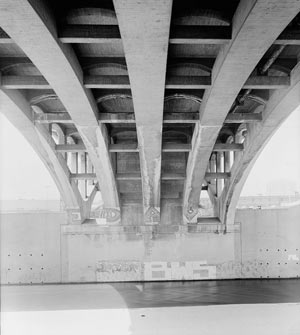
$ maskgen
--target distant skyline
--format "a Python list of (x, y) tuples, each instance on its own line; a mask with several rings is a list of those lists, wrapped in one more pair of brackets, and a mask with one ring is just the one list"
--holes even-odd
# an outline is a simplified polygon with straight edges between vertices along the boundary
[[(9, 122), (1, 113), (0, 115), (0, 181), (1, 185), (0, 192), (0, 199), (39, 199), (43, 200), (60, 198), (57, 188), (50, 175), (39, 158), (24, 138)], [(290, 116), (279, 129), (267, 145), (255, 164), (250, 174), (242, 192), (242, 196), (257, 195), (277, 195), (278, 189), (276, 184), (289, 185), (289, 189), (294, 186), (294, 192), (300, 192), (300, 107), (290, 115)], [(274, 190), (269, 186), (274, 184)]]

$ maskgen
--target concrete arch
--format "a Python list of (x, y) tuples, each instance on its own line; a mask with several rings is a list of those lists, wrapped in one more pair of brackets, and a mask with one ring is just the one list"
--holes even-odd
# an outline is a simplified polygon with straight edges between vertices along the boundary
[(66, 22), (69, 24), (79, 24), (110, 25), (118, 25), (118, 24), (115, 12), (111, 9), (107, 8), (74, 8), (69, 11), (66, 17)]
[(83, 84), (83, 73), (77, 58), (71, 46), (61, 43), (58, 39), (57, 26), (54, 18), (43, 1), (29, 3), (28, 1), (22, 0), (12, 1), (2, 1), (0, 5), (0, 12), (1, 26), (6, 32), (31, 60), (41, 73), (55, 92), (71, 117), (84, 143), (95, 170), (98, 182), (101, 189), (105, 189), (103, 196), (104, 203), (107, 208), (117, 208), (119, 211), (119, 199), (116, 182), (111, 163), (107, 145), (106, 129), (105, 125), (99, 125), (97, 118), (98, 111), (97, 106), (91, 91), (85, 88)]
[(176, 141), (176, 137), (180, 137), (180, 136), (185, 138), (184, 144), (185, 143), (189, 143), (191, 139), (191, 136), (186, 132), (181, 130), (173, 129), (165, 129), (167, 130), (163, 130), (163, 137), (167, 137), (168, 136), (173, 137), (172, 141), (169, 142), (174, 142), (175, 139)]
[(42, 102), (50, 100), (58, 100), (58, 96), (53, 92), (49, 92), (51, 93), (47, 93), (36, 95), (30, 99), (30, 103), (33, 105), (37, 105), (41, 103)]
[(1, 89), (0, 94), (0, 110), (15, 127), (19, 130), (29, 143), (42, 161), (52, 177), (61, 195), (67, 210), (71, 210), (80, 211), (82, 206), (82, 199), (77, 187), (73, 181), (70, 181), (70, 172), (62, 155), (55, 152), (55, 144), (47, 129), (42, 125), (38, 124), (34, 124), (31, 106), (25, 98), (20, 92), (16, 91)]
[(121, 76), (127, 76), (128, 74), (127, 68), (126, 65), (120, 63), (112, 62), (107, 62), (103, 63), (95, 63), (87, 65), (83, 67), (85, 74), (94, 75), (104, 75), (114, 76), (112, 75)]
[(211, 72), (211, 68), (210, 68), (206, 66), (195, 62), (196, 63), (190, 62), (182, 62), (178, 63), (173, 63), (167, 67), (167, 72), (169, 75), (182, 76), (186, 76), (190, 75), (195, 76), (210, 76)]
[(174, 24), (179, 25), (219, 25), (226, 26), (230, 25), (230, 19), (223, 14), (222, 12), (210, 9), (208, 10), (193, 8), (189, 8), (178, 13), (175, 14)]
[(164, 112), (170, 112), (174, 113), (179, 112), (196, 112), (199, 110), (201, 103), (202, 100), (198, 97), (192, 95), (182, 94), (172, 94), (174, 95), (169, 95), (165, 97), (164, 102)]
[(54, 132), (57, 134), (57, 141), (58, 143), (56, 144), (65, 144), (66, 142), (66, 138), (65, 134), (62, 129), (60, 125), (55, 123), (54, 123), (51, 125), (52, 137)]
[[(232, 22), (232, 37), (231, 41), (219, 54), (215, 62), (212, 72), (212, 86), (205, 91), (200, 109), (200, 120), (194, 132), (192, 144), (192, 149), (188, 160), (183, 200), (184, 211), (183, 219), (186, 223), (190, 221), (186, 215), (188, 210), (194, 209), (195, 214), (198, 210), (198, 206), (201, 190), (209, 160), (214, 146), (220, 130), (231, 107), (244, 84), (251, 74), (257, 64), (274, 41), (283, 30), (297, 14), (300, 8), (298, 2), (292, 0), (284, 3), (279, 0), (275, 0), (271, 2), (266, 0), (259, 0), (254, 2), (244, 1), (240, 1)], [(197, 215), (194, 216), (196, 222)]]
[(299, 94), (300, 88), (300, 64), (298, 64), (291, 73), (291, 87), (287, 90), (275, 92), (270, 99), (263, 114), (263, 120), (261, 124), (247, 126), (247, 135), (244, 144), (245, 149), (235, 161), (231, 170), (231, 177), (227, 180), (222, 194), (218, 202), (218, 211), (220, 220), (228, 226), (234, 224), (235, 211), (242, 189), (253, 166), (263, 149), (276, 131), (284, 121), (296, 108), (300, 106), (300, 98)]
[(138, 140), (142, 181), (144, 223), (153, 224), (160, 220), (160, 196), (162, 130), (164, 102), (165, 75), (166, 71), (172, 7), (172, 0), (155, 1), (121, 0), (113, 0), (114, 7), (116, 12), (126, 60), (131, 88)]
[(130, 95), (126, 94), (106, 94), (108, 95), (103, 95), (99, 96), (96, 100), (100, 112), (105, 112), (112, 113), (116, 112), (133, 113), (133, 105), (132, 98)]
[(17, 58), (15, 62), (5, 66), (1, 68), (2, 75), (22, 75), (37, 76), (41, 75), (37, 68), (28, 60), (28, 62), (18, 62), (18, 60)]
[(40, 90), (30, 90), (28, 94), (30, 103), (34, 109), (35, 110), (39, 109), (40, 107), (40, 111), (36, 111), (39, 113), (50, 112), (65, 112), (66, 110), (64, 106), (57, 95), (53, 90), (48, 90), (44, 92), (42, 94)]

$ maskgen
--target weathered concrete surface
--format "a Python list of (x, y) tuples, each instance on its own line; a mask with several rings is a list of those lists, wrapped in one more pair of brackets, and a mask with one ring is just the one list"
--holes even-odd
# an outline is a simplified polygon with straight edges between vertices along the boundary
[(249, 124), (247, 127), (247, 135), (244, 144), (245, 149), (234, 162), (231, 171), (231, 178), (227, 180), (221, 196), (218, 200), (218, 214), (221, 220), (228, 225), (233, 224), (236, 209), (240, 194), (250, 172), (254, 164), (268, 142), (279, 127), (294, 110), (299, 107), (300, 103), (299, 91), (300, 89), (300, 65), (298, 64), (291, 73), (291, 86), (287, 89), (274, 92), (271, 97), (263, 113), (263, 121), (259, 124), (254, 125)]
[(66, 223), (68, 217), (63, 213), (40, 213), (1, 213), (1, 283), (17, 284), (22, 283), (48, 283), (61, 281), (60, 240), (60, 225)]
[(82, 208), (82, 198), (79, 192), (76, 184), (69, 179), (70, 173), (66, 162), (62, 155), (55, 152), (55, 144), (53, 139), (47, 130), (44, 125), (35, 125), (33, 121), (32, 108), (21, 92), (15, 91), (9, 91), (1, 88), (0, 93), (0, 112), (5, 115), (10, 122), (18, 129), (32, 147), (43, 162), (56, 184), (66, 207), (69, 210), (76, 210), (80, 212)]
[(220, 129), (237, 95), (261, 58), (281, 32), (300, 10), (300, 3), (295, 0), (288, 1), (272, 0), (265, 0), (251, 1), (245, 0), (240, 2), (233, 18), (232, 27), (232, 40), (228, 45), (224, 45), (216, 60), (212, 72), (212, 86), (206, 90), (201, 104), (200, 113), (200, 123), (194, 132), (192, 147), (192, 152), (190, 153), (187, 168), (187, 176), (184, 194), (184, 218), (189, 221), (191, 216), (196, 220), (200, 194), (210, 156)]
[(258, 210), (246, 209), (237, 211), (236, 222), (241, 222), (241, 260), (242, 266), (241, 278), (277, 278), (300, 277), (300, 227), (299, 223), (300, 213), (300, 206), (287, 208)]
[(105, 207), (119, 209), (119, 202), (117, 189), (108, 151), (106, 134), (104, 125), (99, 126), (97, 120), (97, 106), (90, 90), (83, 87), (83, 73), (75, 54), (70, 46), (61, 44), (57, 37), (56, 24), (48, 9), (42, 1), (31, 1), (18, 0), (14, 1), (0, 1), (0, 16), (1, 26), (32, 61), (51, 86), (72, 118), (84, 143), (94, 167), (101, 190), (106, 190), (102, 194)]
[[(196, 225), (197, 229), (177, 225), (161, 226), (138, 225), (132, 226), (103, 226), (94, 224), (66, 225), (66, 217), (61, 214), (26, 214), (24, 223), (22, 214), (2, 214), (1, 219), (1, 261), (2, 283), (59, 282), (96, 282), (107, 281), (184, 280), (246, 278), (287, 278), (300, 276), (300, 229), (299, 224), (300, 206), (283, 209), (261, 210), (238, 210), (235, 228), (226, 234), (218, 233), (215, 224)], [(36, 252), (44, 253), (47, 264), (42, 264), (39, 257), (35, 258)], [(24, 252), (26, 256), (17, 255)]]
[[(84, 281), (117, 281), (152, 280), (191, 279), (216, 279), (216, 263), (234, 260), (234, 234), (229, 234), (225, 236), (212, 233), (196, 234), (155, 234), (151, 232), (121, 234), (116, 232), (108, 234), (100, 231), (99, 227), (94, 227), (82, 233), (76, 232), (69, 226), (64, 226), (62, 233), (62, 249), (68, 256), (63, 260), (63, 268), (68, 268), (68, 272), (64, 278), (65, 282)], [(219, 255), (214, 251), (218, 248), (222, 250)], [(203, 273), (198, 272), (203, 269)]]
[(135, 0), (114, 0), (114, 5), (122, 38), (128, 70), (134, 107), (139, 148), (143, 194), (144, 214), (144, 222), (152, 224), (160, 221), (160, 184), (161, 164), (162, 130), (166, 68), (168, 50), (170, 25), (172, 6), (172, 0), (153, 0), (144, 2)]

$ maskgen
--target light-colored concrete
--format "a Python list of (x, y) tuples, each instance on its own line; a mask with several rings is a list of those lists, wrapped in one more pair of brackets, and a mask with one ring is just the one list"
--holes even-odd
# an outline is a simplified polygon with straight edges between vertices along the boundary
[(145, 2), (134, 0), (114, 0), (114, 5), (122, 38), (131, 87), (139, 146), (143, 194), (144, 216), (144, 222), (149, 223), (158, 223), (160, 219), (160, 185), (161, 163), (162, 133), (162, 128), (164, 101), (164, 94), (171, 14), (172, 8), (172, 0), (153, 0)]
[[(246, 139), (244, 143), (245, 150), (234, 163), (232, 170), (231, 177), (227, 180), (221, 197), (218, 202), (219, 217), (229, 225), (234, 223), (235, 212), (240, 195), (245, 182), (256, 160), (272, 136), (284, 121), (300, 104), (300, 98), (298, 93), (300, 89), (300, 65), (298, 64), (291, 73), (291, 87), (285, 90), (275, 92), (270, 99), (263, 114), (263, 121), (258, 125), (248, 125)], [(281, 157), (275, 158), (274, 156), (274, 162)]]
[(61, 254), (60, 231), (60, 224), (67, 224), (67, 216), (63, 213), (44, 213), (38, 212), (34, 214), (30, 213), (13, 213), (1, 214), (1, 283), (17, 284), (22, 283), (48, 283), (61, 281)]
[(76, 184), (69, 180), (70, 172), (65, 160), (62, 155), (55, 152), (55, 144), (53, 139), (47, 130), (44, 125), (34, 124), (32, 111), (31, 107), (23, 95), (23, 94), (17, 91), (8, 91), (3, 88), (0, 92), (0, 112), (4, 114), (11, 123), (19, 130), (35, 151), (43, 162), (48, 171), (49, 171), (59, 190), (65, 205), (68, 210), (80, 210), (82, 205), (82, 199)]
[(261, 277), (266, 278), (300, 277), (300, 245), (299, 241), (300, 231), (299, 219), (300, 215), (300, 206), (297, 206), (288, 208), (256, 210), (250, 209), (237, 210), (236, 221), (241, 222), (241, 234), (240, 238), (241, 242), (241, 278), (257, 278)]
[[(300, 277), (299, 218), (300, 206), (282, 209), (261, 210), (257, 209), (239, 210), (236, 219), (236, 224), (225, 235), (219, 221), (210, 219), (202, 220), (197, 225), (183, 226), (179, 224), (173, 224), (158, 226), (141, 225), (139, 218), (134, 226), (130, 220), (127, 226), (120, 225), (110, 226), (102, 222), (85, 224), (68, 224), (65, 216), (60, 213), (45, 214), (39, 213), (18, 213), (1, 214), (1, 279), (3, 284), (9, 283), (68, 282), (141, 281), (149, 280), (190, 279), (268, 278), (293, 278)], [(169, 221), (175, 209), (171, 208)], [(43, 265), (43, 259), (49, 263)], [(131, 210), (136, 213), (136, 207)], [(43, 253), (43, 257), (36, 254)], [(129, 213), (129, 219), (133, 214)]]
[[(110, 89), (118, 89), (116, 90), (131, 89), (128, 76), (124, 75), (115, 75), (111, 76), (107, 75), (84, 75), (84, 86), (87, 88)], [(50, 89), (51, 87), (44, 78), (43, 76), (27, 76), (5, 75), (1, 77), (1, 87), (8, 89)], [(166, 78), (166, 82), (165, 89), (190, 89), (192, 90), (205, 89), (211, 86), (211, 81), (209, 76), (171, 76)], [(246, 89), (274, 89), (285, 88), (290, 85), (290, 78), (287, 76), (251, 76), (242, 87)]]
[(232, 40), (228, 45), (224, 45), (216, 60), (212, 72), (212, 87), (206, 90), (201, 104), (199, 125), (195, 128), (192, 145), (192, 151), (189, 157), (187, 168), (187, 176), (184, 193), (184, 221), (190, 221), (192, 214), (194, 221), (197, 216), (200, 193), (211, 152), (219, 132), (230, 109), (237, 95), (261, 58), (281, 32), (300, 10), (300, 5), (298, 1), (262, 0), (253, 1), (241, 0), (233, 18), (232, 27)]
[(97, 120), (97, 107), (91, 92), (83, 86), (83, 76), (82, 71), (74, 52), (70, 46), (62, 45), (57, 38), (56, 23), (47, 7), (43, 1), (31, 1), (18, 0), (14, 1), (0, 1), (0, 14), (1, 26), (10, 36), (14, 41), (25, 53), (37, 67), (56, 93), (74, 122), (89, 153), (90, 158), (94, 166), (97, 177), (101, 190), (106, 190), (102, 194), (105, 207), (119, 209), (119, 202), (116, 184), (107, 147), (107, 137), (104, 125), (99, 126)]

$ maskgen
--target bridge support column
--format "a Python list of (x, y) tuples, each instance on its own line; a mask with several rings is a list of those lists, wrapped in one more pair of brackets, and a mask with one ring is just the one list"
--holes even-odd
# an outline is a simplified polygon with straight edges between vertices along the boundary
[(120, 29), (131, 87), (136, 123), (139, 150), (143, 197), (144, 224), (156, 224), (160, 222), (160, 195), (162, 135), (162, 129), (164, 102), (164, 96), (169, 35), (172, 7), (172, 0), (150, 0), (146, 1), (132, 0), (113, 0)]
[(96, 102), (92, 92), (84, 86), (83, 79), (83, 71), (74, 51), (70, 45), (63, 44), (58, 37), (57, 25), (53, 16), (47, 5), (43, 0), (39, 1), (15, 0), (16, 1), (4, 0), (0, 2), (0, 14), (1, 28), (5, 31), (30, 59), (43, 76), (50, 86), (55, 92), (78, 131), (94, 166), (97, 179), (103, 193), (104, 204), (106, 208), (116, 210), (120, 213), (119, 202), (119, 198), (114, 173), (112, 169), (109, 152), (107, 146), (106, 129), (105, 125), (99, 125), (98, 120), (98, 110)]
[[(218, 152), (216, 156), (216, 171), (221, 173), (224, 172), (224, 153), (222, 152)], [(224, 184), (224, 180), (222, 179), (217, 179), (216, 184), (217, 182), (217, 190), (216, 194), (218, 198), (221, 195)]]
[(233, 104), (237, 96), (254, 69), (258, 63), (283, 30), (289, 24), (299, 11), (299, 2), (294, 0), (283, 1), (279, 0), (259, 0), (255, 1), (241, 0), (238, 5), (232, 21), (232, 37), (228, 45), (224, 45), (216, 59), (212, 71), (212, 86), (205, 90), (200, 109), (200, 120), (201, 128), (196, 133), (196, 127), (194, 133), (196, 138), (192, 145), (192, 150), (189, 155), (186, 177), (186, 185), (183, 198), (184, 204), (184, 208), (189, 208), (190, 204), (196, 204), (199, 200), (201, 189), (205, 176), (209, 160), (220, 131)]

